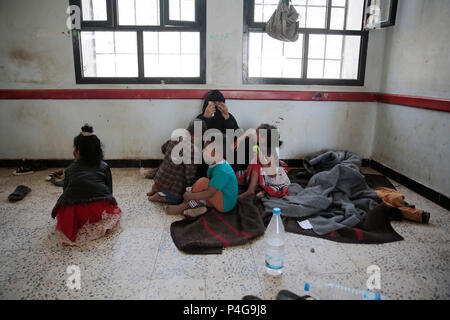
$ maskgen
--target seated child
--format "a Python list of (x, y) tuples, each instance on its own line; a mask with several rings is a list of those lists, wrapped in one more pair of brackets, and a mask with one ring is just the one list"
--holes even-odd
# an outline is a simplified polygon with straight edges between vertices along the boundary
[(75, 160), (65, 171), (63, 192), (52, 211), (52, 217), (57, 219), (56, 229), (60, 236), (62, 243), (66, 245), (80, 245), (99, 238), (119, 227), (121, 218), (121, 212), (113, 195), (112, 178), (110, 168), (103, 160), (103, 153), (100, 140), (93, 131), (92, 127), (86, 124), (82, 128), (82, 132), (74, 138), (73, 151)]
[(205, 162), (209, 164), (207, 174), (208, 178), (203, 177), (196, 181), (191, 190), (184, 193), (184, 202), (175, 206), (168, 206), (167, 210), (169, 214), (183, 214), (190, 217), (197, 217), (207, 212), (209, 206), (220, 212), (230, 212), (235, 206), (237, 201), (238, 187), (236, 176), (232, 168), (227, 161), (224, 160), (222, 155), (219, 150), (215, 150), (210, 142), (207, 142), (203, 151), (203, 155)]
[[(289, 194), (288, 189), (290, 181), (287, 175), (287, 165), (283, 162), (279, 160), (278, 149), (272, 146), (272, 131), (276, 134), (274, 141), (278, 141), (278, 146), (282, 146), (282, 141), (279, 140), (279, 133), (275, 126), (267, 124), (262, 124), (255, 130), (250, 129), (243, 135), (236, 140), (235, 147), (237, 146), (248, 138), (252, 139), (257, 144), (254, 147), (254, 158), (246, 171), (237, 173), (239, 183), (243, 185), (248, 185), (248, 190), (238, 196), (238, 198), (242, 199), (255, 194), (259, 190), (257, 197), (263, 197), (267, 194), (274, 197), (282, 197)], [(265, 130), (266, 134), (262, 134), (261, 130)], [(280, 163), (281, 167), (277, 165)]]
[[(186, 130), (186, 136), (182, 137), (177, 141), (168, 140), (163, 146), (164, 159), (157, 171), (154, 178), (154, 184), (150, 192), (147, 193), (149, 201), (163, 202), (172, 205), (183, 203), (183, 195), (187, 187), (191, 186), (195, 182), (197, 170), (197, 166), (194, 162), (195, 143), (196, 139), (194, 132), (195, 124), (200, 123), (202, 138), (204, 133), (206, 130), (206, 123), (199, 119), (191, 121), (191, 122)], [(192, 162), (189, 164), (185, 163), (177, 164), (174, 163), (172, 157), (172, 151), (178, 144), (189, 144), (191, 152), (190, 158)], [(182, 151), (179, 156), (183, 156)]]

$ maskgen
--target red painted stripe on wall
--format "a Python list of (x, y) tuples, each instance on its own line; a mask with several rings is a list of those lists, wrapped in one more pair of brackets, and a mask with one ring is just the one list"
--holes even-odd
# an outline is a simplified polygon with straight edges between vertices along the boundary
[[(73, 89), (50, 90), (45, 89), (43, 90), (0, 90), (0, 99), (100, 99), (203, 99), (206, 94), (209, 90), (197, 89), (165, 89), (161, 90), (125, 89)], [(291, 91), (275, 91), (253, 90), (221, 90), (226, 99), (245, 100), (282, 100), (305, 101), (338, 101), (373, 102), (377, 101), (377, 94), (364, 92), (325, 92)]]
[[(318, 101), (361, 102), (381, 102), (391, 104), (420, 108), (450, 112), (450, 99), (401, 95), (369, 92), (337, 92), (303, 91), (284, 91), (262, 90), (221, 90), (227, 99), (244, 100), (271, 100), (294, 101)], [(207, 89), (89, 89), (45, 89), (41, 90), (37, 89), (31, 89), (27, 90), (0, 90), (0, 99), (10, 99), (14, 100), (29, 99), (52, 99), (56, 100), (75, 99), (190, 99), (197, 99), (201, 100), (209, 90)]]
[(450, 112), (450, 99), (445, 99), (425, 97), (409, 96), (403, 95), (389, 94), (380, 93), (378, 96), (378, 101), (384, 103), (400, 105), (412, 107), (422, 108), (443, 111)]

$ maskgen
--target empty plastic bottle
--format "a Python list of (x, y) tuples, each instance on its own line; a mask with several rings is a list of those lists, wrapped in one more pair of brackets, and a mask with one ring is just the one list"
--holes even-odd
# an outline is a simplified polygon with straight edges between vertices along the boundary
[(377, 293), (369, 291), (355, 289), (332, 283), (312, 285), (306, 282), (304, 289), (308, 295), (314, 298), (321, 300), (381, 300), (381, 296)]
[(284, 263), (284, 228), (283, 223), (281, 217), (281, 210), (278, 208), (273, 208), (273, 215), (267, 228), (265, 233), (264, 240), (266, 245), (265, 260), (265, 264), (267, 273), (274, 276), (281, 275), (283, 271)]

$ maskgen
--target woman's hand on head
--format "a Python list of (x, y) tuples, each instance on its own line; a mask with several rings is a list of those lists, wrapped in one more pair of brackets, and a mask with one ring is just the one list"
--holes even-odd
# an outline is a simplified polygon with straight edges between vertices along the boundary
[(229, 114), (228, 109), (225, 103), (224, 102), (220, 102), (218, 105), (218, 108), (221, 113), (225, 119), (226, 121), (229, 117)]
[(209, 101), (208, 105), (203, 115), (207, 118), (210, 118), (215, 115), (214, 114), (216, 110), (215, 109), (215, 103), (213, 101)]

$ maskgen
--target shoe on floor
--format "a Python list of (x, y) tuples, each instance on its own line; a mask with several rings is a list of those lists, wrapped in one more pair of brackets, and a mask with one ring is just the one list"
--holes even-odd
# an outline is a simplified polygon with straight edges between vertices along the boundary
[(54, 178), (60, 178), (60, 177), (64, 178), (64, 171), (62, 170), (58, 170), (60, 171), (56, 171), (49, 174), (45, 179), (47, 181), (51, 181), (53, 177)]
[(17, 168), (12, 174), (16, 176), (19, 176), (33, 174), (34, 172), (32, 168), (30, 167), (20, 166), (22, 167)]
[(424, 224), (428, 224), (430, 219), (430, 213), (428, 212), (423, 212), (422, 217), (422, 223)]
[(15, 202), (23, 199), (27, 194), (31, 192), (31, 189), (28, 187), (24, 185), (19, 185), (15, 190), (15, 191), (8, 196), (8, 200), (11, 202)]
[(286, 290), (280, 290), (276, 297), (277, 300), (306, 300), (310, 298), (310, 296), (308, 295), (303, 296), (299, 296), (296, 294), (290, 291)]
[(262, 299), (256, 296), (252, 295), (247, 295), (243, 297), (242, 300), (262, 300)]

